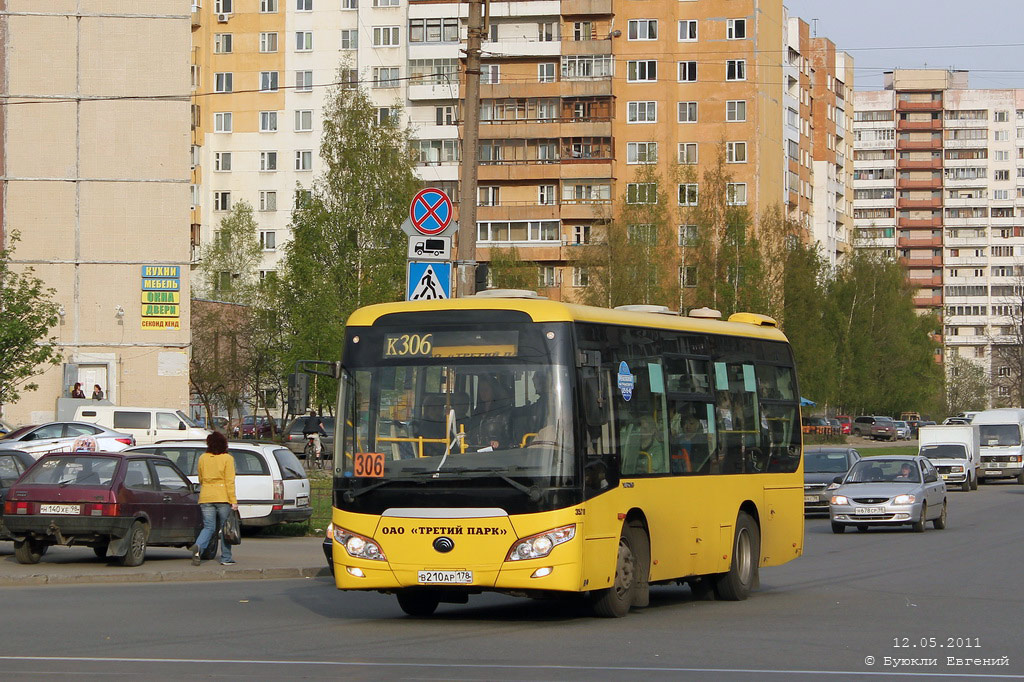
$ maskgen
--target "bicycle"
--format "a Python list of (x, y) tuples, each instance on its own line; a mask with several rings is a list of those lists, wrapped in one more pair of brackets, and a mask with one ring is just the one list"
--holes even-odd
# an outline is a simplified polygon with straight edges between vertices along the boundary
[(306, 434), (306, 444), (304, 448), (304, 455), (308, 468), (324, 469), (322, 445), (319, 454), (317, 454), (316, 440), (313, 436), (317, 434)]

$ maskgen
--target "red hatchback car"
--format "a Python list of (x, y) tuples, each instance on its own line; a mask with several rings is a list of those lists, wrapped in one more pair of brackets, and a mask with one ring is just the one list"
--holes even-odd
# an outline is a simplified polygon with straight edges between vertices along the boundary
[(138, 453), (73, 452), (45, 454), (10, 488), (4, 506), (4, 523), (14, 540), (15, 556), (19, 563), (36, 564), (51, 545), (85, 545), (93, 548), (97, 556), (115, 559), (123, 566), (137, 566), (144, 562), (146, 545), (188, 547), (195, 541), (202, 527), (197, 493), (187, 477), (167, 458)]
[(853, 419), (852, 417), (843, 415), (841, 415), (834, 418), (840, 422), (842, 435), (850, 435), (851, 431), (851, 426)]

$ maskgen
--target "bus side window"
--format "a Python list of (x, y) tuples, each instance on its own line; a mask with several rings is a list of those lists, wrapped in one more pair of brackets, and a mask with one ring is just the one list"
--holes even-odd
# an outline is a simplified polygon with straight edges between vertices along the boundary
[(710, 473), (712, 452), (709, 440), (709, 427), (707, 417), (709, 404), (705, 403), (679, 400), (669, 403), (669, 461), (671, 473), (681, 475)]

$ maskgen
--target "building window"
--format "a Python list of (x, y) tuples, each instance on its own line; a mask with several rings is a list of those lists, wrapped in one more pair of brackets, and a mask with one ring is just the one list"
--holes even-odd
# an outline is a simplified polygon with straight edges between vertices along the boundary
[(276, 71), (264, 71), (260, 73), (260, 92), (277, 92), (279, 85), (279, 73)]
[(1009, 180), (1009, 170), (995, 170), (992, 178), (996, 181), (1004, 181)]
[(746, 100), (728, 100), (726, 108), (726, 121), (731, 122), (742, 122), (746, 121)]
[(214, 211), (231, 211), (231, 195), (230, 191), (214, 191)]
[(575, 244), (586, 244), (590, 243), (591, 229), (591, 225), (575, 225), (573, 228), (573, 240)]
[(572, 287), (586, 287), (589, 283), (589, 271), (585, 268), (575, 267), (573, 268)]
[(394, 47), (399, 46), (399, 26), (377, 26), (372, 28), (372, 39), (374, 47)]
[(657, 120), (657, 101), (634, 101), (627, 104), (627, 123), (655, 123)]
[(297, 150), (295, 153), (295, 171), (307, 171), (312, 170), (312, 150)]
[[(548, 22), (540, 22), (537, 24), (538, 32), (538, 42), (551, 42), (559, 39), (558, 23), (551, 21)], [(491, 26), (497, 26), (497, 24), (492, 23)]]
[(727, 68), (726, 79), (728, 81), (739, 81), (746, 80), (745, 70), (746, 60), (727, 60), (726, 64)]
[(500, 83), (500, 64), (488, 64), (481, 66), (481, 84), (496, 84)]
[(375, 67), (373, 70), (373, 88), (393, 88), (398, 87), (399, 67)]
[(692, 224), (688, 225), (678, 225), (678, 246), (686, 246), (695, 244), (697, 237), (697, 226)]
[(313, 0), (296, 0), (296, 11), (313, 11)]
[(233, 0), (215, 0), (214, 5), (214, 13), (219, 14), (229, 14), (233, 12)]
[(538, 188), (538, 203), (541, 205), (554, 205), (557, 203), (556, 196), (556, 185), (540, 185)]
[(738, 40), (746, 38), (746, 19), (727, 19), (727, 40)]
[(697, 82), (697, 61), (680, 61), (678, 64), (678, 82)]
[(296, 45), (295, 50), (299, 52), (303, 52), (312, 51), (313, 47), (313, 33), (310, 31), (297, 31), (295, 34)]
[(555, 82), (556, 71), (557, 65), (554, 63), (540, 63), (538, 66), (538, 82), (546, 83), (547, 82)]
[(678, 41), (685, 42), (696, 41), (698, 38), (698, 24), (697, 20), (682, 20), (678, 22)]
[(398, 116), (397, 110), (391, 107), (376, 107), (376, 123), (379, 125), (386, 125)]
[(372, 6), (381, 8), (386, 7), (399, 7), (399, 0), (372, 0)]
[(220, 93), (230, 93), (233, 89), (233, 73), (229, 72), (219, 72), (215, 74), (215, 92)]
[(656, 40), (658, 36), (657, 23), (657, 19), (632, 19), (628, 21), (628, 40), (632, 41), (643, 40)]
[(500, 186), (491, 186), (483, 185), (478, 187), (478, 191), (477, 206), (496, 206), (500, 205)]
[(627, 183), (627, 193), (626, 204), (653, 204), (657, 203), (657, 183)]
[(278, 128), (277, 121), (277, 111), (261, 111), (259, 115), (260, 128), (260, 132), (276, 132)]
[(358, 0), (341, 0), (341, 9), (346, 10), (358, 10)]
[(313, 113), (312, 110), (295, 110), (295, 132), (309, 132), (313, 130), (312, 117)]
[(657, 81), (657, 60), (632, 60), (627, 62), (627, 82), (653, 82)]
[(457, 122), (454, 105), (447, 105), (435, 107), (435, 121), (436, 125), (456, 125)]
[(680, 286), (691, 288), (697, 286), (697, 266), (682, 266), (679, 271), (680, 273)]
[(727, 162), (730, 163), (747, 163), (747, 146), (746, 142), (726, 142)]
[(426, 42), (430, 43), (445, 42), (459, 42), (459, 18), (439, 18), (437, 19), (410, 19), (409, 24), (409, 42)]
[(313, 72), (308, 70), (304, 71), (296, 71), (295, 86), (295, 92), (310, 92), (313, 88)]
[(727, 183), (726, 188), (726, 203), (729, 205), (746, 205), (747, 201), (747, 187), (746, 183)]
[(340, 46), (342, 50), (358, 49), (358, 33), (357, 29), (345, 29), (341, 31), (341, 39)]
[(214, 132), (221, 133), (228, 133), (232, 132), (232, 112), (216, 112), (214, 115)]
[(276, 13), (278, 10), (278, 0), (260, 0), (260, 13)]
[(678, 163), (682, 165), (696, 165), (698, 162), (698, 144), (694, 142), (687, 143), (678, 143)]
[(259, 35), (259, 52), (264, 53), (273, 53), (278, 51), (278, 34), (275, 32), (261, 32)]
[(582, 22), (574, 22), (573, 29), (573, 40), (576, 41), (590, 40), (594, 39), (594, 24), (590, 21), (584, 21)]
[(459, 148), (459, 139), (429, 139), (414, 141), (414, 148), (418, 153), (418, 163), (424, 165), (434, 165), (445, 163), (458, 162), (460, 157)]
[(232, 34), (226, 33), (214, 34), (214, 54), (227, 54), (232, 53), (232, 49), (233, 45), (232, 40)]
[(231, 152), (215, 152), (214, 157), (214, 170), (223, 172), (231, 170), (231, 164), (232, 156)]
[(548, 220), (546, 221), (495, 221), (478, 223), (478, 241), (485, 242), (508, 242), (541, 241), (556, 242), (560, 240), (559, 220)]
[(569, 55), (561, 57), (561, 74), (562, 80), (572, 80), (609, 77), (614, 74), (614, 62), (611, 55)]
[(557, 285), (556, 280), (556, 270), (554, 266), (540, 266), (538, 269), (538, 287), (553, 287)]
[(261, 231), (259, 236), (260, 242), (260, 248), (265, 251), (272, 251), (276, 249), (276, 232), (272, 231)]
[(698, 183), (684, 183), (678, 185), (678, 204), (682, 206), (696, 206), (698, 201)]
[(271, 172), (277, 170), (277, 163), (278, 155), (276, 151), (260, 151), (260, 171)]
[(627, 164), (648, 164), (657, 163), (657, 152), (658, 146), (656, 142), (627, 142)]
[(693, 123), (697, 122), (697, 101), (687, 101), (685, 102), (678, 102), (678, 123)]

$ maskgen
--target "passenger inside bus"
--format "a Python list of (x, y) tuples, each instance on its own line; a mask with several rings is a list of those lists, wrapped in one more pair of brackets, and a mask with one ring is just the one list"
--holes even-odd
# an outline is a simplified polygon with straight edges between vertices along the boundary
[(470, 449), (478, 450), (489, 449), (493, 450), (511, 447), (511, 432), (512, 422), (511, 399), (507, 390), (493, 377), (483, 375), (478, 378), (476, 411), (470, 419), (469, 440)]

